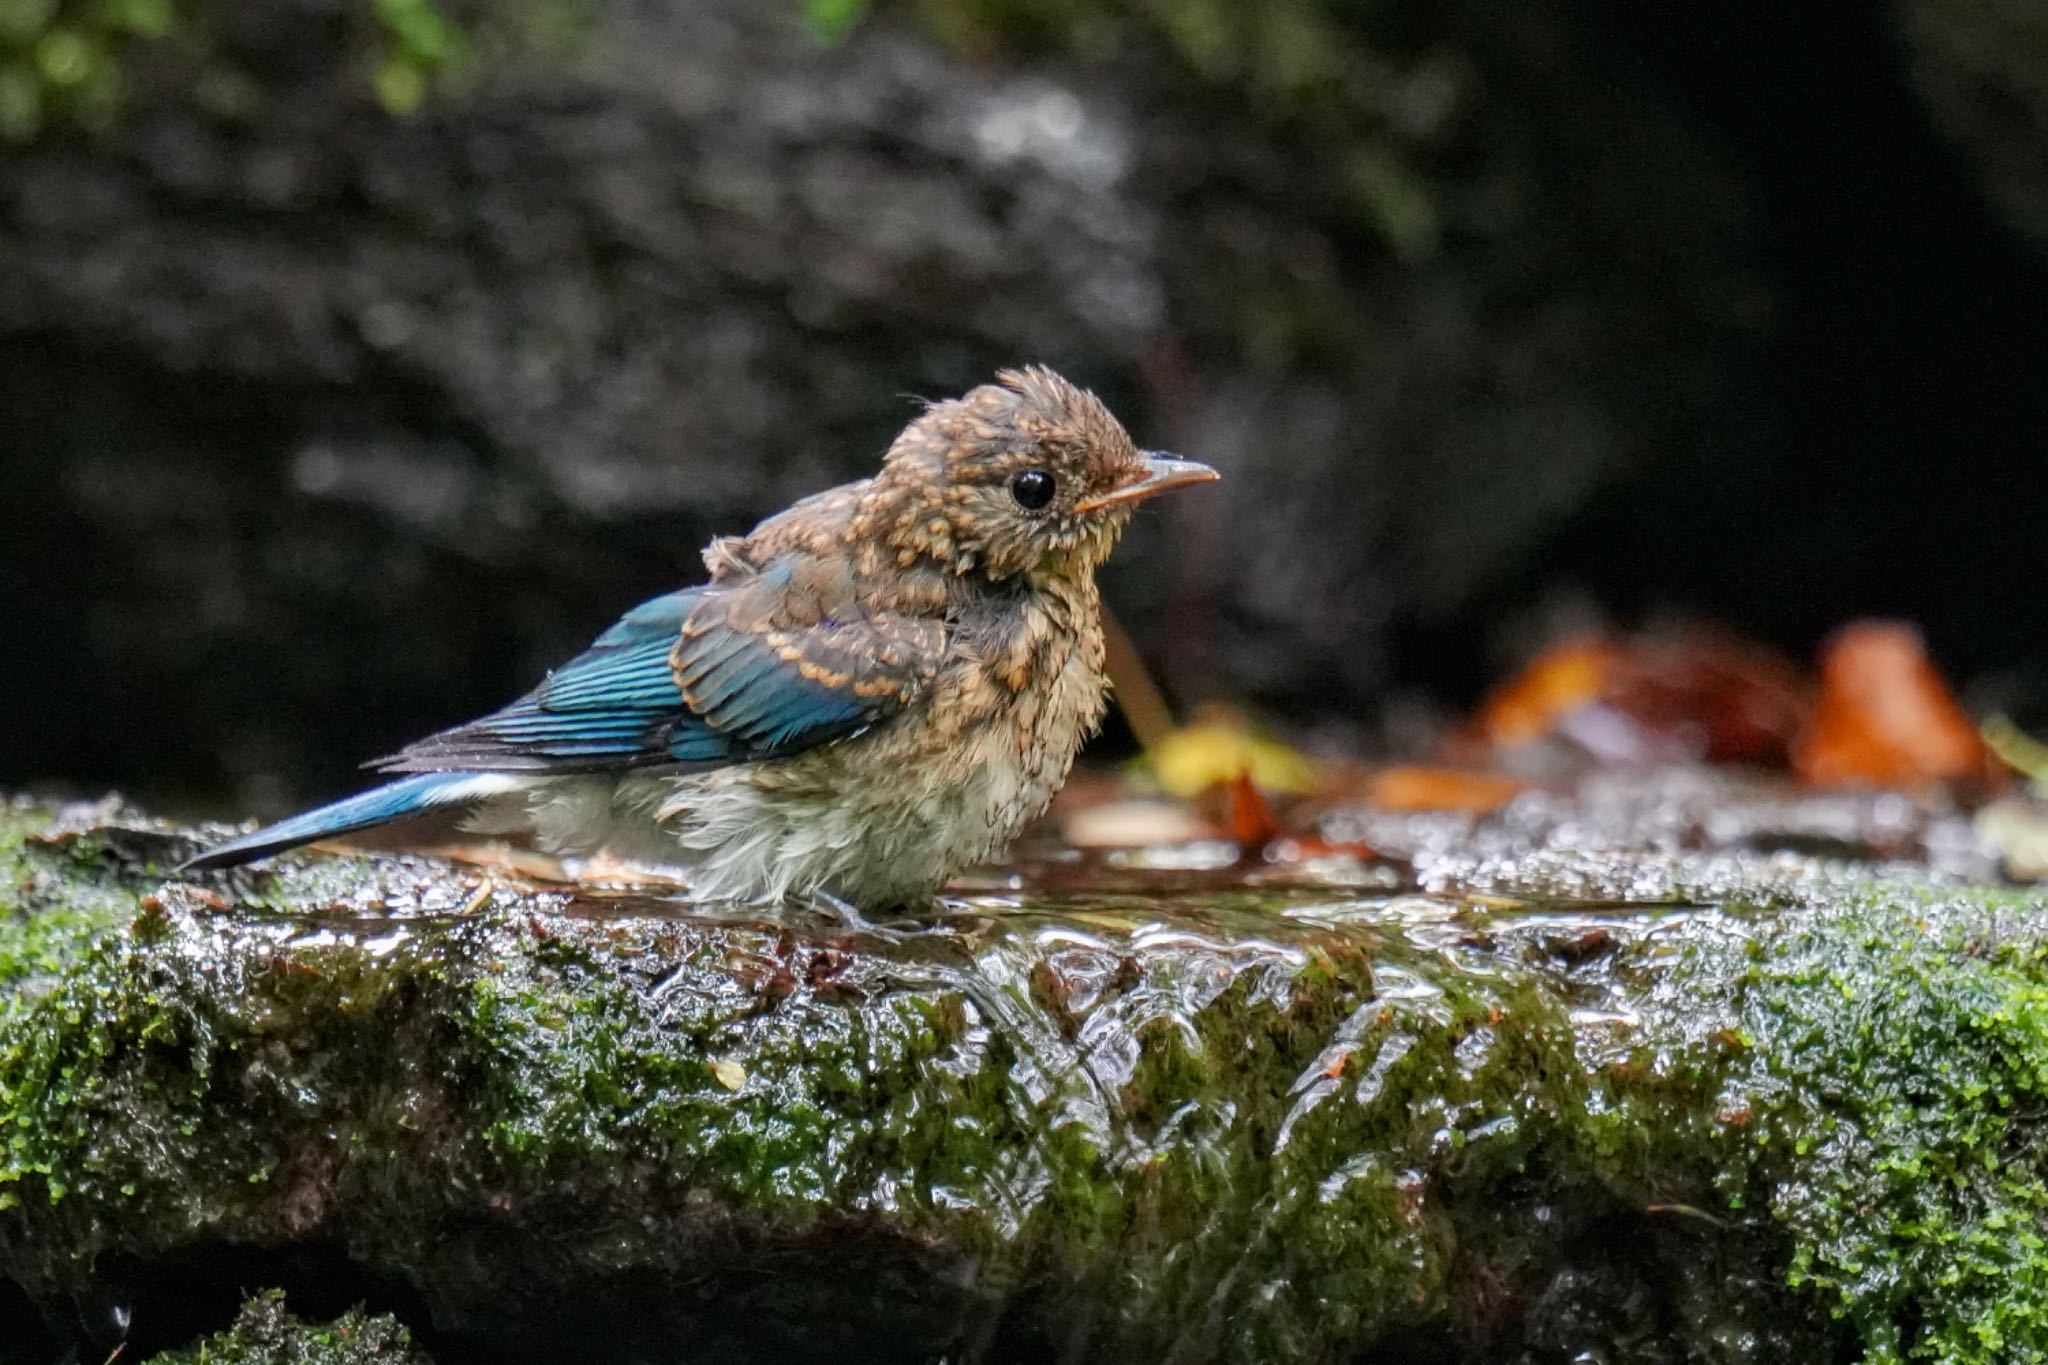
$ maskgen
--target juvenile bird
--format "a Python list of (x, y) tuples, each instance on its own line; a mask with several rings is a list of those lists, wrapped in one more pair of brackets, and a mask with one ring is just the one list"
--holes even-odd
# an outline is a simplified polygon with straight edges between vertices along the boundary
[(1140, 450), (1100, 400), (1047, 369), (1032, 366), (927, 408), (895, 438), (877, 475), (808, 497), (741, 537), (718, 538), (704, 552), (710, 582), (641, 603), (531, 693), (498, 712), (424, 739), (372, 765), (399, 780), (209, 849), (186, 866), (217, 868), (430, 811), (463, 810), (474, 833), (524, 836), (552, 854), (610, 854), (680, 869), (693, 893), (709, 899), (770, 899), (823, 892), (862, 907), (898, 906), (928, 896), (964, 866), (994, 856), (1048, 804), (1105, 709), (1104, 641), (1095, 575), (1141, 499), (1218, 475), (1203, 464)]

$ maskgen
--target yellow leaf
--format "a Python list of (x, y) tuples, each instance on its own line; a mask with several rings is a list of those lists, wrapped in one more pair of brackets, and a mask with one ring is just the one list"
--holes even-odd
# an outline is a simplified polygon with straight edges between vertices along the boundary
[(1186, 798), (1248, 773), (1254, 785), (1268, 792), (1303, 792), (1315, 789), (1318, 775), (1314, 764), (1299, 752), (1276, 740), (1257, 735), (1241, 717), (1215, 710), (1170, 733), (1151, 747), (1141, 762), (1142, 769), (1165, 793)]

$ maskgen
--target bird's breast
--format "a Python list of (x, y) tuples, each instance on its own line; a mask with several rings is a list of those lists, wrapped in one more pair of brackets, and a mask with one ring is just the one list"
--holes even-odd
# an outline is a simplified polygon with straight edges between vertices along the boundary
[(956, 664), (943, 674), (915, 728), (924, 734), (930, 769), (944, 781), (963, 783), (980, 796), (982, 823), (1005, 831), (1004, 839), (1044, 809), (1065, 776), (1082, 742), (1099, 723), (1105, 706), (1104, 650), (1099, 615), (1091, 591), (1080, 598), (1040, 593), (1026, 598), (979, 635), (968, 634)]
[(677, 779), (660, 812), (677, 839), (701, 857), (696, 874), (711, 893), (751, 895), (821, 887), (867, 904), (926, 894), (967, 866), (1000, 853), (1025, 824), (1045, 810), (1105, 707), (1100, 618), (1073, 605), (1023, 601), (1007, 612), (974, 619), (920, 700), (874, 728), (796, 756)]

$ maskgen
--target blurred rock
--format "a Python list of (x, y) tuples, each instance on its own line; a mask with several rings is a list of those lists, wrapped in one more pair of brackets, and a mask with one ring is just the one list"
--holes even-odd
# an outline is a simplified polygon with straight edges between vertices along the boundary
[(2048, 251), (2048, 9), (2032, 0), (1898, 0), (1895, 10), (1900, 36), (1907, 50), (1912, 75), (1936, 125), (1969, 159), (1987, 196), (2011, 225)]

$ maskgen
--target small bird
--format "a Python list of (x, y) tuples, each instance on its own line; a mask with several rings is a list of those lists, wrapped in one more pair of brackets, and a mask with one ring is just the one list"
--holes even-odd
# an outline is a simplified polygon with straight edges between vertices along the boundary
[(810, 496), (740, 537), (717, 538), (704, 553), (709, 582), (641, 603), (518, 702), (369, 764), (398, 780), (208, 849), (185, 866), (218, 869), (418, 814), (460, 811), (471, 833), (523, 837), (553, 855), (610, 856), (677, 869), (693, 895), (751, 902), (822, 894), (865, 909), (918, 903), (966, 866), (996, 856), (1051, 800), (1105, 708), (1104, 639), (1096, 575), (1140, 500), (1219, 475), (1202, 464), (1140, 449), (1098, 398), (1043, 367), (1025, 367), (925, 410), (896, 437), (875, 476)]

